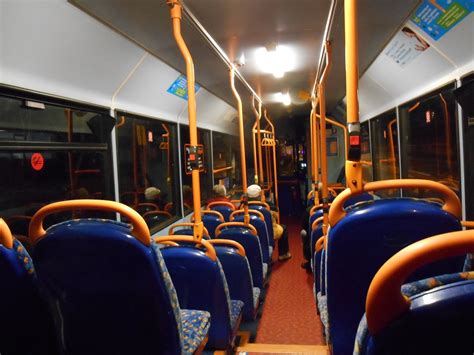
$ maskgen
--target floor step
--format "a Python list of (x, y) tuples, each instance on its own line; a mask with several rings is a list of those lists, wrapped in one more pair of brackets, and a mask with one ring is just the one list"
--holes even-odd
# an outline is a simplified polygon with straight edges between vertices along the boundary
[(235, 354), (249, 354), (247, 355), (254, 354), (302, 354), (325, 355), (330, 355), (327, 345), (303, 345), (281, 344), (268, 344), (252, 343), (248, 343), (238, 347)]

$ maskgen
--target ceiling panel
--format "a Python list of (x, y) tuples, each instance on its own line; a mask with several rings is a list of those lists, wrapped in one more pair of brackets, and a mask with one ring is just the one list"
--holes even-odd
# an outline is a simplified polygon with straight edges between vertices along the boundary
[[(244, 53), (247, 62), (240, 70), (249, 83), (263, 98), (273, 117), (306, 114), (309, 109), (308, 104), (285, 107), (281, 104), (271, 102), (271, 94), (289, 91), (294, 98), (301, 91), (309, 92), (313, 84), (323, 33), (331, 0), (301, 0), (297, 1), (281, 0), (184, 0), (187, 6), (232, 60)], [(185, 67), (172, 35), (168, 8), (164, 0), (69, 0), (74, 4), (131, 39), (179, 71), (184, 72)], [(360, 40), (360, 70), (362, 74), (415, 6), (417, 0), (394, 1), (390, 0), (359, 0)], [(235, 101), (229, 88), (227, 67), (223, 64), (193, 27), (184, 21), (182, 32), (195, 61), (196, 78), (199, 83), (231, 105), (235, 106)], [(339, 1), (332, 35), (334, 64), (328, 80), (327, 106), (330, 111), (345, 96), (344, 57), (344, 41), (342, 7), (343, 2)], [(289, 46), (296, 51), (296, 67), (281, 79), (276, 79), (270, 74), (263, 74), (258, 70), (255, 59), (255, 50), (272, 42)], [(237, 85), (238, 90), (243, 96), (246, 112), (251, 115), (249, 94), (242, 85)]]

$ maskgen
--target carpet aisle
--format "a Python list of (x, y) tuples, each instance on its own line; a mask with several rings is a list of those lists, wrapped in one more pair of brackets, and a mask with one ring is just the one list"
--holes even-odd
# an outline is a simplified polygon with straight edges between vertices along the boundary
[(261, 320), (259, 325), (256, 342), (259, 343), (320, 345), (325, 343), (322, 334), (322, 326), (316, 311), (312, 288), (313, 276), (300, 267), (303, 258), (300, 235), (301, 221), (294, 217), (282, 217), (282, 223), (287, 225), (289, 236), (290, 251), (293, 256), (290, 260), (283, 262), (277, 261), (277, 255), (275, 251), (272, 273)]

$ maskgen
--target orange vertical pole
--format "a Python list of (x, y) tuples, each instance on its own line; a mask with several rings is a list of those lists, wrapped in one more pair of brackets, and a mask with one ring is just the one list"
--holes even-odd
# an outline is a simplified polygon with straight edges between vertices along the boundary
[[(194, 64), (190, 53), (181, 34), (181, 26), (182, 6), (178, 0), (167, 0), (167, 3), (170, 7), (170, 14), (172, 19), (173, 31), (174, 37), (186, 63), (186, 69), (188, 96), (188, 113), (190, 137), (190, 142), (191, 146), (197, 146), (198, 142), (197, 135), (196, 110), (195, 83)], [(192, 183), (193, 201), (194, 217), (193, 236), (194, 240), (201, 241), (203, 234), (203, 226), (201, 214), (200, 180), (198, 169), (192, 169)]]
[(319, 95), (318, 100), (315, 106), (313, 111), (314, 139), (314, 160), (315, 172), (314, 195), (315, 193), (314, 204), (319, 206), (320, 201), (319, 196), (319, 192), (320, 172), (321, 174), (320, 165), (320, 132), (318, 120), (318, 116), (316, 112), (319, 101)]
[(250, 217), (248, 211), (248, 205), (247, 182), (246, 160), (245, 149), (244, 130), (242, 102), (240, 96), (235, 87), (235, 70), (233, 67), (229, 72), (230, 82), (231, 88), (238, 105), (239, 129), (241, 157), (242, 175), (242, 185), (243, 189), (242, 202), (244, 209), (244, 223), (249, 225)]
[(329, 223), (328, 219), (329, 207), (329, 201), (328, 197), (329, 193), (328, 189), (327, 166), (327, 155), (326, 132), (326, 117), (325, 94), (325, 86), (328, 74), (331, 67), (331, 48), (328, 41), (325, 46), (326, 58), (326, 66), (322, 75), (318, 90), (320, 113), (321, 147), (320, 145), (321, 153), (321, 171), (322, 193), (323, 215), (323, 235), (327, 235)]
[(345, 31), (345, 45), (346, 49), (345, 53), (346, 65), (346, 87), (347, 109), (347, 120), (349, 136), (349, 148), (348, 159), (346, 162), (346, 176), (347, 186), (353, 191), (362, 191), (362, 166), (360, 162), (361, 151), (360, 148), (360, 130), (359, 115), (358, 92), (358, 38), (357, 15), (357, 0), (344, 0)]
[(257, 151), (256, 142), (256, 138), (257, 130), (256, 129), (257, 123), (256, 121), (252, 127), (252, 144), (253, 148), (254, 168), (254, 183), (258, 183), (259, 177), (258, 170)]
[[(259, 167), (259, 182), (263, 190), (264, 177), (263, 168), (262, 151), (261, 130), (261, 126), (260, 122), (262, 114), (262, 105), (260, 101), (259, 104), (258, 110), (257, 131), (257, 147), (258, 151)], [(264, 192), (263, 194), (263, 199), (264, 197)]]
[(137, 163), (137, 131), (135, 121), (132, 125), (132, 155), (133, 171), (134, 191), (135, 191), (134, 196), (134, 205), (138, 205), (138, 175), (137, 168), (138, 170)]

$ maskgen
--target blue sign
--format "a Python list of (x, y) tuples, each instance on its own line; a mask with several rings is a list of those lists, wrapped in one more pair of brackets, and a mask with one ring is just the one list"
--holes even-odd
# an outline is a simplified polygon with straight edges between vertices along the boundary
[(438, 40), (445, 34), (465, 18), (474, 8), (474, 0), (424, 0), (422, 4), (417, 9), (411, 20), (414, 23), (431, 37), (435, 40)]
[[(167, 90), (167, 92), (168, 92), (186, 100), (188, 100), (187, 80), (185, 75), (180, 75), (171, 85)], [(201, 86), (196, 83), (195, 84), (195, 93), (199, 92), (200, 87)]]

